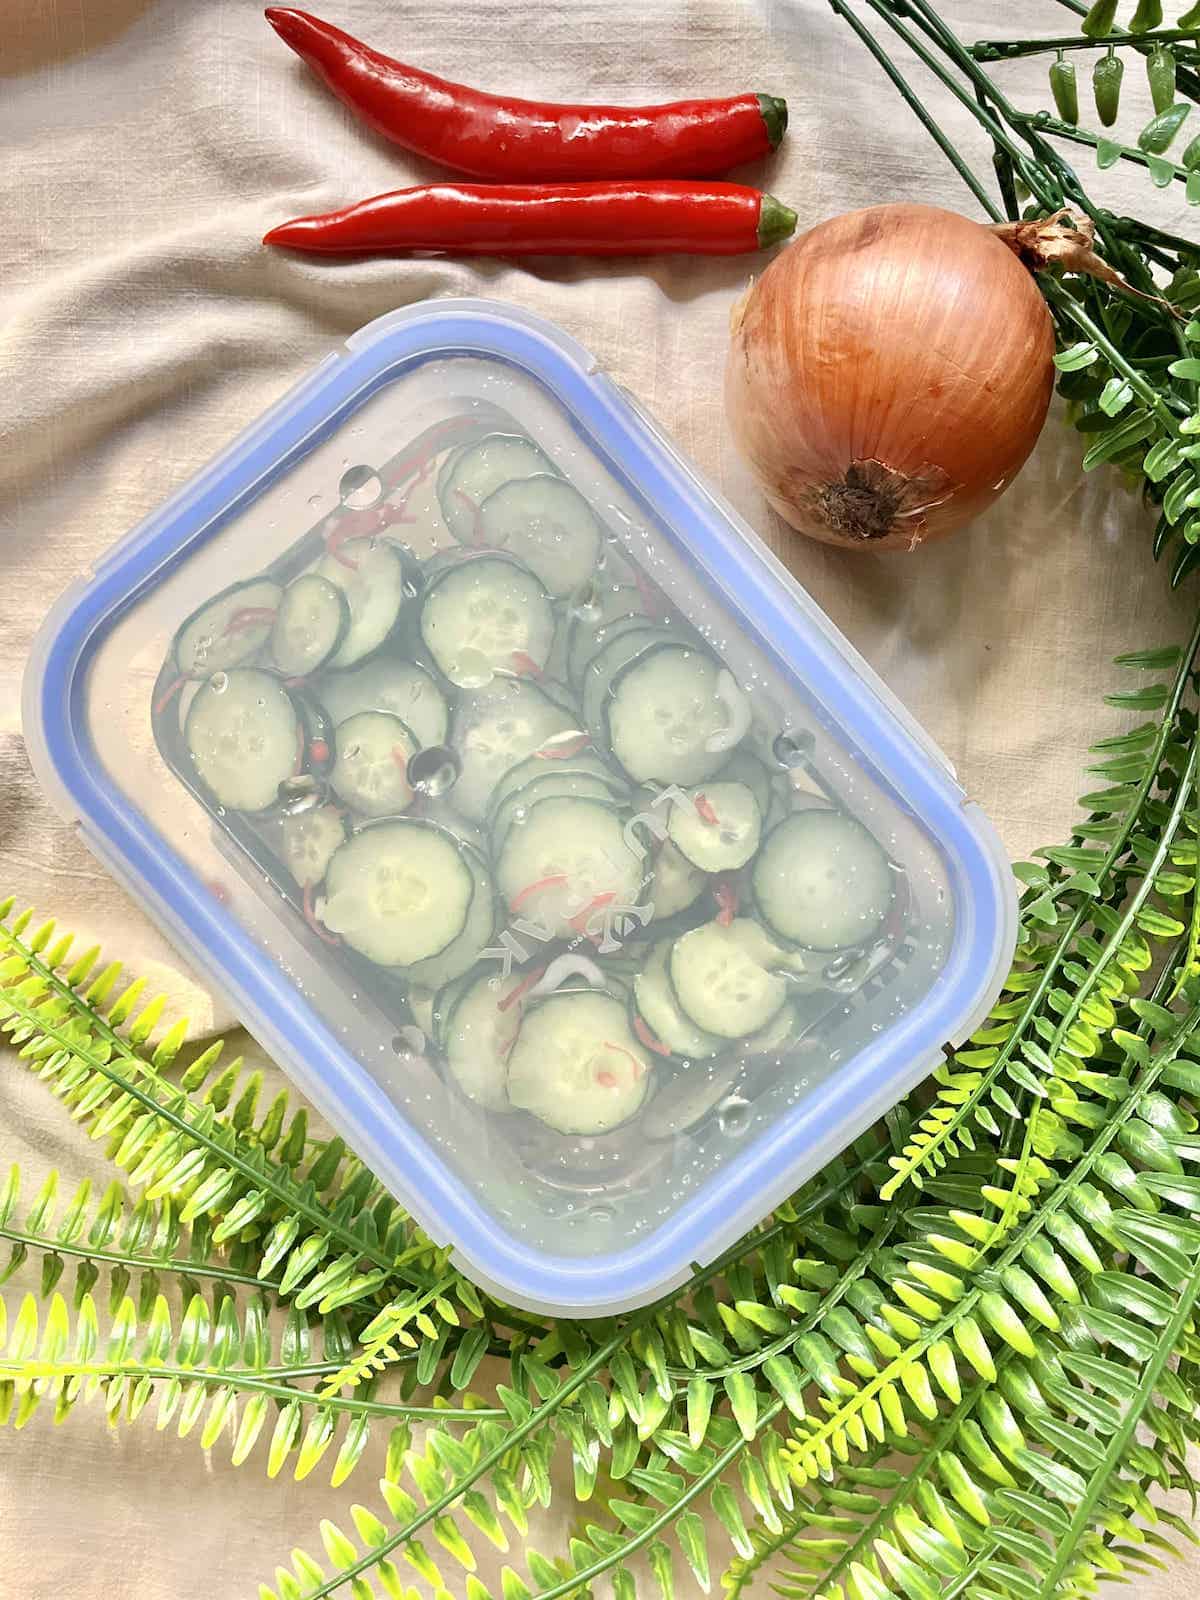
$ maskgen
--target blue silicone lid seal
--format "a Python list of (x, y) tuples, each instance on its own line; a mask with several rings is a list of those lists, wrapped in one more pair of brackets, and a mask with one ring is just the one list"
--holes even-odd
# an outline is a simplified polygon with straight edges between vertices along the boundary
[[(488, 301), (442, 300), (398, 311), (363, 328), (114, 549), (55, 605), (39, 634), (24, 680), (24, 724), (32, 760), (52, 800), (330, 1121), (438, 1242), (451, 1243), (462, 1270), (511, 1303), (559, 1315), (592, 1316), (627, 1309), (667, 1293), (732, 1242), (922, 1080), (948, 1044), (967, 1038), (996, 997), (1016, 942), (1016, 889), (991, 824), (964, 796), (943, 756), (754, 534), (707, 488), (646, 415), (561, 331), (516, 309)], [(455, 406), (476, 418), (514, 414), (569, 474), (591, 485), (628, 541), (649, 541), (668, 580), (720, 617), (721, 638), (774, 685), (779, 702), (809, 717), (841, 785), (875, 808), (920, 885), (928, 948), (899, 979), (885, 974), (827, 1049), (790, 1058), (738, 1130), (712, 1150), (700, 1139), (679, 1141), (647, 1195), (587, 1183), (531, 1201), (539, 1186), (485, 1126), (464, 1135), (461, 1108), (414, 1095), (389, 1049), (391, 1028), (320, 955), (262, 873), (254, 873), (214, 818), (191, 805), (152, 744), (147, 705), (164, 642), (205, 592), (284, 560), (299, 516), (334, 485), (353, 451), (391, 449)], [(235, 875), (233, 898), (212, 893), (213, 872)]]

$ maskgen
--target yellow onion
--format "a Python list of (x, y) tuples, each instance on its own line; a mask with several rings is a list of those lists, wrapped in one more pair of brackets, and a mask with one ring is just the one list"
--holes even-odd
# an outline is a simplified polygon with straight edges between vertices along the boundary
[(1039, 435), (1052, 393), (1054, 340), (1051, 318), (1030, 272), (1008, 245), (984, 225), (932, 206), (896, 203), (855, 211), (821, 223), (792, 243), (771, 263), (736, 310), (726, 377), (726, 405), (735, 437), (776, 512), (804, 535), (855, 549), (908, 549), (955, 531), (996, 499), (1020, 469)]

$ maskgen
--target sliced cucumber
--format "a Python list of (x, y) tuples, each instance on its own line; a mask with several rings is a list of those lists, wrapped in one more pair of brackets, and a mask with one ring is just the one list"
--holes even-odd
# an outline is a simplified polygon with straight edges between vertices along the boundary
[(349, 604), (342, 590), (315, 572), (300, 575), (285, 589), (279, 602), (270, 638), (270, 651), (274, 666), (287, 677), (303, 677), (316, 670), (331, 658), (341, 645), (350, 624)]
[(399, 819), (362, 828), (334, 853), (326, 872), (326, 895), (316, 910), (327, 928), (368, 959), (384, 966), (412, 966), (445, 951), (465, 930), (476, 889), (475, 878), (462, 847), (445, 832), (419, 820)]
[(726, 727), (727, 715), (717, 693), (718, 675), (724, 670), (715, 658), (694, 646), (671, 643), (636, 656), (612, 681), (607, 700), (608, 745), (616, 759), (635, 782), (673, 783), (688, 786), (703, 783), (716, 774), (729, 759), (728, 751), (713, 752), (706, 748), (707, 741)]
[(579, 798), (546, 798), (533, 805), (520, 828), (510, 828), (496, 861), (497, 886), (510, 912), (539, 924), (551, 936), (567, 938), (588, 932), (598, 916), (611, 916), (637, 905), (645, 877), (642, 862), (626, 841), (623, 814), (608, 802)]
[(498, 782), (519, 763), (523, 762), (557, 736), (577, 731), (574, 718), (541, 687), (527, 679), (502, 678), (477, 691), (463, 695), (454, 715), (450, 742), (460, 759), (460, 774), (449, 796), (456, 810), (473, 821), (484, 817)]
[(388, 655), (379, 655), (363, 666), (346, 671), (326, 674), (315, 685), (314, 692), (336, 724), (361, 711), (387, 711), (399, 716), (407, 725), (423, 748), (444, 744), (448, 730), (449, 710), (446, 696), (428, 671), (417, 663)]
[(655, 857), (652, 921), (661, 921), (683, 912), (694, 904), (707, 885), (706, 875), (685, 858), (668, 838), (662, 844)]
[(641, 613), (639, 594), (634, 586), (609, 582), (604, 584), (594, 577), (587, 586), (587, 593), (573, 598), (567, 645), (567, 675), (572, 684), (579, 685), (587, 664), (604, 644), (628, 626), (643, 626), (652, 620)]
[(217, 672), (195, 693), (187, 714), (183, 739), (197, 775), (218, 805), (241, 811), (260, 812), (271, 808), (279, 799), (279, 786), (294, 776), (302, 759), (303, 728), (290, 696), (273, 674), (255, 668), (235, 668)]
[(437, 491), (443, 517), (452, 535), (460, 544), (480, 543), (479, 514), (485, 501), (507, 481), (552, 472), (552, 466), (543, 453), (530, 440), (517, 435), (493, 434), (460, 447), (448, 460), (439, 476)]
[(788, 998), (786, 981), (760, 964), (735, 921), (727, 926), (712, 921), (688, 932), (673, 944), (668, 968), (678, 1004), (687, 1017), (706, 1032), (735, 1040), (765, 1027)]
[(727, 1041), (697, 1027), (680, 1009), (668, 974), (668, 964), (674, 941), (665, 938), (655, 945), (643, 969), (634, 979), (633, 990), (637, 1013), (653, 1038), (675, 1056), (691, 1059), (707, 1059), (727, 1048)]
[(788, 815), (766, 838), (753, 867), (752, 882), (756, 906), (769, 930), (786, 942), (821, 951), (833, 951), (860, 944), (878, 932), (892, 905), (895, 884), (888, 857), (870, 832), (859, 821), (833, 809), (805, 809)]
[(329, 862), (337, 848), (345, 841), (347, 829), (343, 815), (332, 806), (317, 806), (307, 811), (285, 817), (281, 824), (283, 858), (294, 879), (302, 888), (315, 886), (324, 878)]
[(705, 874), (736, 870), (746, 863), (758, 848), (761, 831), (761, 815), (757, 801), (749, 788), (737, 782), (716, 781), (690, 792), (686, 799), (671, 806), (668, 828), (669, 836), (682, 854)]
[(561, 1134), (590, 1136), (608, 1132), (628, 1120), (641, 1107), (650, 1078), (650, 1055), (631, 1032), (624, 1005), (615, 997), (596, 990), (555, 993), (527, 1011), (508, 1063), (508, 1098), (514, 1107), (528, 1111)]
[(422, 638), (437, 667), (453, 684), (467, 688), (486, 685), (496, 672), (540, 671), (547, 662), (555, 637), (555, 619), (550, 598), (536, 576), (507, 557), (483, 555), (443, 567), (430, 581), (423, 599), (420, 622)]
[(356, 714), (337, 725), (335, 736), (336, 757), (330, 781), (339, 798), (362, 817), (384, 817), (403, 812), (412, 803), (413, 791), (407, 779), (408, 763), (419, 748), (415, 735), (401, 719), (388, 712), (364, 711)]
[[(597, 757), (582, 749), (576, 754), (563, 758), (555, 758), (552, 753), (534, 754), (512, 768), (496, 783), (489, 808), (492, 815), (497, 814), (502, 804), (512, 795), (552, 773), (561, 776), (585, 776), (594, 777), (608, 784), (616, 797), (628, 798), (628, 790), (620, 778)], [(547, 747), (552, 752), (554, 745)]]
[[(456, 1084), (467, 1097), (490, 1111), (511, 1110), (506, 1089), (509, 1054), (518, 1035), (522, 1014), (517, 1004), (502, 1008), (504, 1000), (522, 983), (520, 976), (503, 979), (496, 968), (467, 980), (448, 1001), (444, 1046), (447, 1066)], [(447, 1002), (439, 1000), (439, 1008)]]
[(490, 547), (508, 550), (533, 571), (552, 595), (562, 599), (587, 581), (596, 570), (602, 553), (602, 528), (587, 502), (564, 478), (544, 473), (507, 482), (488, 496), (478, 511), (481, 542)]
[(343, 593), (349, 608), (350, 622), (338, 647), (326, 664), (339, 670), (351, 667), (379, 648), (394, 631), (406, 602), (405, 569), (399, 552), (387, 542), (363, 538), (341, 545), (338, 555), (327, 553), (317, 566), (317, 573)]
[(672, 639), (672, 635), (665, 629), (654, 624), (644, 623), (638, 627), (623, 630), (610, 640), (588, 664), (583, 677), (582, 702), (585, 723), (599, 746), (604, 748), (607, 730), (603, 718), (603, 712), (614, 681), (623, 670), (645, 653)]
[(512, 795), (496, 811), (491, 822), (492, 853), (499, 854), (511, 826), (524, 824), (535, 802), (549, 798), (576, 797), (591, 799), (610, 805), (619, 803), (613, 789), (603, 780), (584, 774), (558, 773), (550, 771)]
[(231, 586), (198, 608), (181, 626), (176, 635), (174, 650), (176, 664), (181, 675), (193, 677), (206, 676), (228, 670), (250, 659), (264, 646), (271, 635), (282, 590), (280, 585), (268, 579), (257, 579)]
[(460, 853), (474, 880), (475, 889), (466, 921), (461, 933), (441, 952), (411, 966), (406, 974), (411, 982), (438, 990), (469, 972), (492, 941), (496, 932), (498, 909), (491, 870), (480, 852), (466, 845), (459, 845)]

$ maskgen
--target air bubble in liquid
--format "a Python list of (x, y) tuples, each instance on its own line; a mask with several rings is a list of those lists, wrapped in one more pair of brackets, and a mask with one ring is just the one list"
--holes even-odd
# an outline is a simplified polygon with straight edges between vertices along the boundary
[(349, 466), (340, 479), (338, 491), (339, 499), (344, 506), (354, 509), (366, 509), (375, 505), (383, 495), (383, 483), (373, 468), (365, 465)]
[(812, 758), (815, 748), (815, 739), (811, 733), (789, 731), (785, 730), (776, 737), (772, 747), (773, 756), (780, 766), (787, 769), (806, 765)]
[(410, 759), (407, 769), (408, 782), (414, 791), (432, 798), (437, 798), (448, 792), (456, 782), (460, 774), (460, 763), (458, 755), (453, 749), (443, 746), (433, 746), (419, 751)]
[(209, 687), (212, 692), (218, 694), (224, 693), (228, 689), (229, 681), (227, 673), (222, 671), (214, 674), (209, 680)]
[(737, 1137), (744, 1133), (749, 1126), (751, 1111), (750, 1103), (743, 1096), (732, 1094), (719, 1104), (717, 1111), (717, 1125), (722, 1133), (731, 1137)]

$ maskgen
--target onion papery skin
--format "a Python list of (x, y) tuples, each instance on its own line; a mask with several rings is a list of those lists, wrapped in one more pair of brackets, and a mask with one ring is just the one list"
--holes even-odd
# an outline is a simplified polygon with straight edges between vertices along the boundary
[(781, 251), (737, 307), (726, 374), (726, 406), (735, 439), (779, 515), (801, 533), (837, 546), (865, 550), (908, 550), (950, 534), (978, 515), (1002, 493), (1027, 459), (1044, 423), (1053, 387), (1054, 334), (1050, 313), (1032, 275), (1013, 252), (983, 225), (938, 207), (897, 203), (850, 212), (819, 224)]

